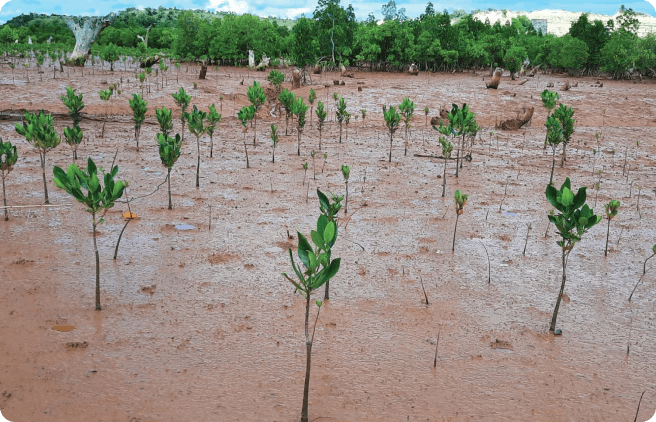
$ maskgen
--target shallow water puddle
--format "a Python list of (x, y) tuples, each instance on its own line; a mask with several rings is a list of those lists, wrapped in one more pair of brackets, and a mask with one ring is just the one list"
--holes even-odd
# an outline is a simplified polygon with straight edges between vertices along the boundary
[(69, 332), (75, 329), (77, 327), (65, 325), (57, 325), (52, 327), (52, 330), (63, 332)]
[(192, 225), (188, 224), (177, 224), (176, 226), (175, 224), (175, 229), (180, 230), (191, 230), (196, 229), (196, 227)]

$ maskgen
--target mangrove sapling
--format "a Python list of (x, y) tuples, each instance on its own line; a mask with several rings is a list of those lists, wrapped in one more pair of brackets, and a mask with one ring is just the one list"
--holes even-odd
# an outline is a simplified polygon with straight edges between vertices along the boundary
[[(336, 234), (338, 230), (338, 226), (336, 221), (336, 217), (337, 213), (341, 210), (342, 204), (343, 196), (334, 194), (331, 193), (331, 200), (322, 192), (317, 188), (317, 195), (321, 204), (319, 208), (322, 214), (327, 218), (329, 222), (335, 222), (335, 228)], [(324, 300), (329, 300), (329, 280), (325, 283)], [(332, 249), (334, 242), (329, 245)]]
[(310, 105), (310, 124), (312, 125), (313, 106), (314, 102), (316, 99), (317, 98), (315, 90), (311, 88), (309, 94), (308, 98), (308, 102)]
[(508, 183), (510, 179), (510, 176), (509, 176), (506, 181), (505, 187), (504, 190), (504, 194), (502, 198), (502, 200), (499, 207), (499, 212), (500, 214), (502, 210), (502, 206), (505, 200), (506, 195), (507, 193), (507, 189)]
[(612, 200), (604, 206), (605, 210), (604, 209), (607, 219), (608, 219), (607, 234), (605, 249), (605, 256), (607, 256), (610, 225), (611, 220), (616, 216), (618, 212), (618, 208), (621, 206), (620, 201), (616, 200)]
[(129, 100), (129, 105), (133, 112), (133, 116), (135, 131), (135, 138), (138, 151), (139, 149), (139, 138), (141, 126), (143, 124), (147, 110), (147, 103), (140, 95), (135, 93), (136, 94), (131, 94), (133, 98)]
[(479, 240), (479, 241), (483, 247), (487, 257), (488, 267), (488, 284), (492, 283), (491, 282), (491, 267), (489, 254), (485, 245), (482, 241)]
[(184, 142), (184, 136), (186, 120), (185, 117), (186, 110), (190, 103), (191, 96), (186, 93), (183, 87), (181, 87), (177, 93), (172, 93), (172, 96), (176, 104), (180, 107), (181, 111), (181, 115), (180, 120), (181, 118), (182, 129), (181, 138)]
[(563, 135), (562, 142), (563, 146), (562, 150), (561, 167), (564, 167), (564, 163), (567, 159), (566, 152), (566, 148), (568, 144), (571, 140), (571, 137), (575, 130), (575, 120), (573, 117), (574, 111), (572, 107), (568, 107), (563, 104), (560, 104), (553, 114), (560, 123), (562, 129)]
[(284, 89), (280, 94), (278, 98), (285, 111), (285, 115), (286, 125), (285, 135), (288, 135), (288, 126), (289, 118), (293, 116), (293, 106), (296, 100), (295, 95), (287, 89)]
[(628, 301), (631, 302), (632, 297), (636, 289), (641, 282), (646, 273), (646, 264), (649, 260), (655, 256), (656, 256), (656, 243), (652, 248), (652, 252), (653, 252), (651, 256), (647, 257), (643, 264), (643, 272), (639, 280), (632, 291), (629, 297)]
[(161, 109), (155, 109), (156, 114), (156, 118), (160, 127), (160, 131), (165, 137), (169, 136), (169, 135), (173, 128), (172, 117), (172, 109), (167, 109), (164, 105)]
[(436, 346), (434, 360), (434, 368), (436, 368), (437, 360), (438, 349), (440, 336), (441, 332), (438, 332), (438, 334), (436, 342)]
[[(248, 123), (253, 119), (255, 114), (255, 110), (253, 106), (246, 106), (242, 107), (238, 113), (238, 118), (242, 125), (242, 132), (245, 138), (247, 131), (247, 127)], [(246, 143), (245, 144), (245, 140), (243, 141), (245, 149), (247, 169), (249, 168), (249, 161)]]
[(337, 274), (340, 266), (340, 257), (331, 261), (331, 248), (337, 237), (337, 231), (335, 222), (329, 220), (325, 215), (321, 215), (317, 222), (317, 230), (311, 232), (311, 238), (315, 246), (313, 248), (304, 235), (298, 231), (298, 247), (297, 254), (305, 269), (296, 267), (291, 248), (288, 249), (292, 267), (296, 276), (296, 280), (283, 273), (283, 275), (306, 300), (305, 313), (306, 366), (301, 421), (309, 422), (308, 411), (311, 359), (312, 348), (316, 326), (322, 302), (317, 299), (316, 304), (319, 308), (311, 335), (310, 334), (309, 316), (312, 293), (326, 283)]
[(193, 109), (191, 113), (185, 113), (185, 119), (188, 121), (190, 133), (196, 137), (197, 141), (197, 167), (196, 184), (196, 188), (199, 188), (200, 157), (200, 143), (199, 138), (205, 133), (207, 129), (204, 123), (207, 116), (207, 113), (201, 111), (194, 105)]
[(278, 126), (271, 124), (270, 139), (271, 137), (272, 145), (272, 163), (275, 163), (275, 149), (278, 143), (279, 136), (277, 132)]
[(312, 150), (311, 153), (312, 160), (313, 164), (313, 179), (316, 180), (316, 174), (315, 159), (316, 151)]
[(299, 96), (295, 100), (293, 104), (292, 109), (293, 114), (297, 116), (297, 153), (300, 157), (300, 146), (302, 133), (304, 129), (306, 122), (306, 114), (308, 110), (308, 106), (304, 103), (303, 98)]
[[(110, 100), (113, 94), (113, 90), (112, 87), (111, 87), (106, 90), (103, 90), (99, 91), (99, 97), (100, 97), (102, 101), (106, 102)], [(104, 135), (105, 127), (108, 117), (108, 109), (109, 108), (105, 107), (105, 120), (102, 127), (101, 131), (100, 138), (104, 138)]]
[(45, 114), (42, 110), (36, 113), (31, 113), (26, 111), (22, 124), (16, 124), (15, 129), (20, 135), (24, 136), (28, 143), (32, 144), (39, 152), (44, 188), (45, 204), (49, 204), (48, 193), (45, 174), (46, 158), (47, 152), (57, 147), (62, 142), (54, 128), (54, 121), (51, 114)]
[(2, 138), (0, 138), (0, 176), (2, 180), (3, 201), (4, 207), (4, 221), (8, 221), (8, 214), (5, 184), (5, 179), (13, 169), (13, 167), (18, 159), (17, 148), (8, 141), (4, 144)]
[(82, 120), (81, 114), (81, 110), (85, 107), (82, 94), (77, 95), (75, 90), (70, 87), (66, 87), (66, 95), (61, 97), (62, 102), (64, 103), (73, 122), (73, 126), (79, 126)]
[(601, 179), (602, 175), (602, 170), (598, 170), (598, 174), (599, 176), (598, 180), (595, 184), (594, 186), (595, 192), (595, 201), (593, 207), (593, 208), (597, 206), (596, 205), (598, 195), (600, 188)]
[(350, 122), (351, 114), (348, 112), (346, 112), (344, 120), (346, 129), (345, 134), (346, 135), (345, 138), (346, 142), (348, 142), (348, 127)]
[(342, 96), (336, 104), (336, 118), (338, 122), (340, 130), (339, 135), (339, 143), (342, 143), (342, 126), (345, 119), (347, 113), (345, 100)]
[(256, 145), (257, 121), (257, 112), (261, 106), (265, 103), (266, 97), (262, 88), (260, 84), (256, 81), (254, 81), (253, 86), (247, 88), (247, 95), (249, 100), (251, 104), (255, 109), (254, 118), (253, 117), (254, 125), (254, 134), (253, 145)]
[[(75, 163), (68, 166), (67, 172), (55, 165), (53, 169), (54, 177), (53, 181), (57, 187), (64, 190), (71, 195), (79, 202), (86, 206), (86, 211), (92, 215), (93, 238), (96, 267), (96, 310), (101, 311), (100, 294), (100, 280), (99, 257), (96, 238), (98, 225), (104, 222), (103, 218), (106, 211), (113, 207), (115, 201), (122, 196), (127, 182), (114, 180), (118, 172), (118, 166), (112, 166), (110, 172), (105, 173), (102, 168), (96, 166), (92, 159), (88, 158), (86, 170), (81, 170)], [(100, 178), (104, 179), (104, 187), (100, 182)], [(86, 195), (82, 192), (82, 188), (88, 191)], [(97, 215), (101, 218), (96, 220)]]
[(398, 129), (401, 118), (401, 115), (397, 112), (395, 107), (391, 105), (389, 109), (383, 106), (384, 115), (384, 119), (390, 135), (390, 148), (388, 162), (392, 163), (391, 162), (391, 158), (393, 143), (393, 136), (394, 132)]
[(76, 160), (77, 158), (77, 149), (83, 138), (83, 133), (80, 127), (77, 125), (71, 128), (69, 127), (64, 128), (64, 136), (68, 145), (72, 147), (73, 153), (73, 159)]
[(303, 186), (306, 177), (308, 166), (308, 162), (306, 161), (302, 166), (304, 170), (304, 175), (302, 183)]
[(555, 155), (558, 145), (562, 142), (563, 138), (563, 130), (558, 120), (552, 114), (547, 120), (545, 124), (547, 128), (547, 141), (552, 149), (552, 165), (550, 178), (549, 185), (552, 185), (553, 181), (553, 177), (555, 164)]
[(169, 137), (167, 134), (157, 133), (156, 138), (158, 144), (160, 159), (162, 163), (167, 169), (168, 193), (169, 204), (167, 209), (172, 210), (171, 188), (170, 177), (171, 171), (174, 165), (180, 156), (182, 143), (180, 135), (176, 133), (175, 137)]
[(365, 122), (366, 114), (367, 110), (365, 109), (361, 109), (362, 121), (363, 122), (362, 125), (363, 129), (365, 126)]
[(348, 165), (342, 164), (341, 169), (342, 174), (345, 182), (346, 194), (345, 201), (344, 212), (345, 216), (347, 214), (348, 200), (348, 182), (350, 174), (350, 168)]
[(455, 243), (457, 227), (459, 217), (464, 211), (464, 207), (467, 201), (468, 195), (462, 194), (458, 189), (454, 194), (454, 202), (456, 213), (456, 220), (454, 229), (454, 233), (452, 247), (452, 253), (455, 249)]
[(557, 243), (562, 252), (562, 281), (551, 322), (549, 330), (556, 335), (560, 335), (561, 331), (556, 329), (556, 324), (559, 307), (563, 295), (566, 282), (566, 272), (569, 256), (574, 247), (588, 230), (601, 221), (602, 217), (594, 214), (593, 210), (586, 204), (586, 187), (579, 188), (575, 196), (572, 191), (569, 176), (559, 190), (549, 183), (546, 188), (546, 196), (549, 202), (559, 213), (555, 215), (549, 215), (549, 219), (556, 227), (561, 238)]
[(456, 159), (456, 177), (459, 177), (459, 168), (462, 168), (461, 150), (465, 147), (465, 138), (468, 136), (475, 136), (475, 135), (479, 129), (475, 119), (475, 114), (469, 110), (467, 104), (463, 104), (462, 108), (459, 108), (456, 104), (452, 104), (452, 110), (448, 113), (449, 125), (452, 129), (452, 135), (456, 138), (460, 138), (458, 141), (458, 147)]
[(324, 161), (323, 161), (321, 173), (323, 174), (324, 169), (325, 167), (326, 162), (327, 164), (327, 159), (328, 155), (327, 152), (324, 152), (323, 155)]
[(410, 122), (414, 116), (415, 104), (407, 96), (399, 106), (399, 110), (401, 114), (404, 119), (405, 129), (405, 135), (404, 156), (407, 156), (407, 149), (409, 140), (408, 136), (408, 132), (410, 128)]
[[(541, 97), (543, 105), (547, 110), (547, 120), (550, 116), (552, 111), (556, 106), (557, 102), (559, 98), (559, 94), (555, 91), (550, 91), (546, 89), (541, 93)], [(545, 137), (544, 149), (546, 149), (548, 142), (548, 133)]]
[(423, 111), (424, 111), (425, 115), (425, 126), (427, 126), (428, 120), (427, 118), (430, 110), (429, 111), (429, 107), (425, 107)]
[(214, 157), (213, 156), (213, 135), (215, 131), (218, 124), (220, 124), (222, 117), (222, 115), (217, 112), (214, 104), (209, 106), (209, 111), (207, 115), (207, 122), (206, 131), (210, 137), (210, 158)]
[[(318, 120), (319, 142), (319, 150), (321, 150), (322, 131), (325, 120), (327, 116), (327, 113), (324, 108), (324, 104), (320, 101), (318, 101), (318, 105), (317, 108), (316, 113)], [(323, 174), (323, 170), (322, 168), (322, 172)]]
[(335, 121), (337, 121), (337, 114), (339, 99), (338, 93), (336, 92), (334, 92), (333, 95), (333, 99), (335, 103)]
[[(447, 140), (444, 136), (441, 136), (439, 140), (440, 144), (442, 148), (442, 156), (444, 160), (443, 179), (442, 188), (443, 186), (442, 197), (446, 196), (445, 195), (446, 179), (446, 171), (448, 159), (450, 158), (453, 148), (452, 143)], [(432, 127), (435, 128), (435, 126)], [(443, 127), (445, 126), (440, 126)]]
[(279, 71), (274, 69), (269, 74), (266, 79), (274, 86), (277, 94), (279, 94), (282, 83), (284, 82), (285, 76), (282, 72)]

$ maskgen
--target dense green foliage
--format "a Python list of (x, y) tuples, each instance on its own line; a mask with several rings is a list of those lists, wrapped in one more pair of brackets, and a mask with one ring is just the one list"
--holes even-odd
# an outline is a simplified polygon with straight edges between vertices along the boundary
[[(164, 51), (173, 59), (192, 60), (200, 59), (223, 64), (243, 65), (247, 63), (249, 50), (253, 50), (257, 61), (264, 54), (274, 59), (287, 58), (301, 66), (324, 62), (368, 67), (374, 70), (400, 70), (415, 62), (421, 70), (431, 70), (503, 66), (512, 72), (519, 71), (525, 62), (557, 70), (595, 72), (602, 69), (622, 78), (630, 70), (647, 74), (656, 64), (656, 37), (651, 35), (644, 38), (637, 37), (639, 25), (635, 11), (622, 7), (618, 17), (605, 23), (598, 20), (590, 21), (587, 14), (582, 14), (564, 37), (557, 37), (536, 31), (528, 17), (511, 18), (506, 24), (482, 22), (461, 11), (438, 13), (429, 1), (424, 13), (415, 19), (406, 18), (404, 9), (397, 10), (393, 0), (381, 7), (385, 18), (379, 25), (372, 13), (365, 21), (357, 22), (352, 5), (344, 6), (340, 0), (320, 0), (311, 16), (303, 16), (295, 21), (197, 10), (191, 11), (164, 8), (139, 10), (131, 8), (121, 12), (111, 26), (103, 31), (92, 49), (93, 53), (112, 63), (117, 53), (138, 58)], [(0, 45), (10, 51), (22, 52), (33, 49), (45, 51), (71, 51), (75, 41), (72, 32), (66, 28), (64, 16), (31, 14), (16, 17), (0, 27)], [(29, 36), (37, 46), (26, 45)], [(52, 44), (44, 44), (51, 35)], [(149, 40), (146, 47), (140, 37)]]

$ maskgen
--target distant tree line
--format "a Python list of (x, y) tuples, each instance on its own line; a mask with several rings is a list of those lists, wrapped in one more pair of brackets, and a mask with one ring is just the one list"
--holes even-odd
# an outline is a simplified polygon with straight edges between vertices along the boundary
[[(204, 60), (208, 62), (232, 65), (247, 63), (249, 50), (253, 50), (257, 61), (264, 54), (272, 58), (286, 58), (301, 66), (318, 64), (357, 66), (384, 71), (399, 71), (414, 63), (422, 70), (430, 71), (502, 67), (515, 72), (528, 60), (530, 65), (573, 73), (597, 74), (600, 70), (621, 78), (633, 72), (656, 77), (656, 35), (638, 37), (639, 22), (635, 11), (622, 5), (618, 19), (603, 22), (599, 20), (590, 21), (587, 14), (582, 14), (566, 35), (559, 37), (537, 31), (527, 17), (508, 19), (505, 24), (482, 22), (461, 10), (436, 12), (432, 3), (428, 3), (424, 12), (416, 19), (407, 18), (404, 8), (398, 8), (393, 0), (382, 6), (383, 21), (377, 21), (372, 13), (365, 21), (356, 21), (353, 6), (342, 7), (340, 0), (320, 0), (312, 16), (304, 16), (294, 21), (235, 14), (160, 8), (140, 10), (132, 8), (120, 13), (111, 26), (102, 32), (93, 50), (95, 55), (109, 44), (118, 47), (120, 55), (134, 55), (148, 29), (148, 49), (162, 51), (179, 60)], [(21, 49), (13, 41), (25, 44), (28, 37), (43, 50), (71, 50), (75, 41), (62, 16), (29, 14), (16, 17), (0, 27), (0, 45), (7, 51)], [(51, 35), (51, 45), (42, 46)]]

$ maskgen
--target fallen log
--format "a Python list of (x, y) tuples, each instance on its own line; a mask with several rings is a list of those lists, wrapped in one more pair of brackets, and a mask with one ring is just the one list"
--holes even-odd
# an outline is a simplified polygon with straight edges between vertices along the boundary
[(499, 124), (495, 125), (495, 129), (506, 130), (518, 130), (526, 124), (531, 121), (534, 113), (534, 107), (528, 106), (523, 106), (517, 114), (516, 118), (502, 121)]

